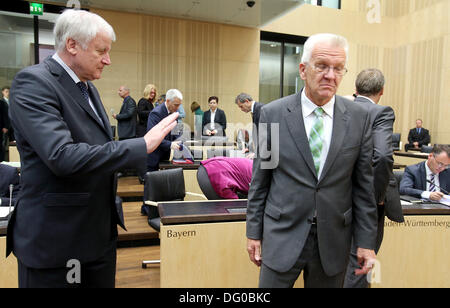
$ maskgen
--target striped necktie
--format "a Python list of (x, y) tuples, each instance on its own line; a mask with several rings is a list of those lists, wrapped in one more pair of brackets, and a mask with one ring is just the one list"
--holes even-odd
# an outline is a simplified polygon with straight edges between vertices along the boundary
[(431, 174), (430, 179), (430, 184), (429, 191), (431, 192), (435, 192), (436, 190), (435, 182), (435, 178), (434, 174)]
[(323, 129), (324, 131), (323, 118), (324, 111), (321, 107), (317, 107), (314, 111), (316, 118), (310, 132), (309, 141), (310, 148), (313, 158), (317, 177), (319, 174), (321, 162), (320, 158), (321, 156), (323, 145)]

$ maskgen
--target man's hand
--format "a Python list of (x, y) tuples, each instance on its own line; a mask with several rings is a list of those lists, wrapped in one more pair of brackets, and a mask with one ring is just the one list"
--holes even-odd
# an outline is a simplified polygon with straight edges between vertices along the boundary
[(7, 128), (2, 128), (3, 133), (5, 134), (9, 131), (8, 130)]
[(207, 129), (206, 131), (206, 135), (211, 136), (211, 131)]
[(180, 141), (175, 141), (171, 143), (171, 149), (175, 151), (176, 150), (180, 150)]
[(113, 112), (112, 116), (115, 120), (116, 118), (116, 114), (114, 113)]
[(259, 267), (260, 266), (261, 266), (262, 259), (261, 256), (261, 241), (259, 240), (248, 239), (247, 244), (247, 249), (250, 259), (253, 263)]
[(374, 264), (375, 266), (376, 256), (374, 250), (367, 249), (361, 248), (357, 248), (357, 258), (358, 262), (361, 267), (361, 269), (356, 269), (355, 271), (355, 275), (364, 275), (368, 274), (371, 269), (372, 271)]
[(419, 143), (417, 142), (413, 142), (413, 144), (415, 148), (419, 148)]
[(430, 195), (429, 199), (433, 201), (437, 201), (441, 200), (444, 196), (445, 195), (441, 192), (431, 192)]
[(152, 153), (161, 143), (164, 138), (177, 124), (177, 120), (179, 113), (175, 112), (165, 118), (152, 128), (144, 137), (146, 143), (147, 149), (148, 154)]

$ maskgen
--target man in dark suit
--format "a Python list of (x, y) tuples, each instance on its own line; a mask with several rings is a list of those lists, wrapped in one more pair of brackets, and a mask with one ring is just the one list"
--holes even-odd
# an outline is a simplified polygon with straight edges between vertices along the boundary
[(430, 138), (429, 131), (426, 129), (422, 127), (423, 123), (421, 119), (417, 119), (416, 122), (416, 127), (410, 130), (408, 136), (408, 144), (405, 144), (405, 151), (407, 151), (412, 148), (416, 149), (420, 149), (423, 145), (428, 145), (430, 142)]
[(219, 99), (215, 96), (208, 97), (208, 104), (210, 109), (204, 113), (203, 118), (202, 125), (203, 131), (203, 135), (210, 136), (226, 136), (226, 129), (227, 123), (226, 116), (224, 111), (218, 108)]
[(331, 34), (318, 34), (310, 37), (305, 44), (300, 69), (300, 76), (305, 82), (305, 88), (299, 93), (275, 101), (261, 108), (258, 151), (254, 161), (252, 181), (248, 197), (247, 218), (247, 248), (251, 261), (261, 267), (259, 287), (291, 287), (304, 269), (305, 287), (342, 287), (353, 238), (356, 245), (358, 258), (361, 268), (358, 273), (367, 274), (375, 262), (375, 249), (377, 221), (376, 205), (373, 194), (372, 159), (372, 142), (368, 110), (335, 94), (346, 70), (348, 44), (345, 38)]
[[(100, 16), (83, 10), (67, 10), (57, 18), (54, 31), (56, 53), (40, 64), (28, 67), (17, 74), (12, 84), (10, 114), (21, 159), (21, 191), (14, 211), (8, 225), (7, 240), (7, 254), (13, 251), (18, 260), (19, 287), (115, 287), (117, 223), (123, 227), (123, 217), (119, 216), (120, 208), (116, 207), (115, 199), (117, 184), (115, 173), (118, 168), (133, 167), (157, 147), (164, 137), (176, 124), (177, 113), (172, 116), (141, 138), (113, 142), (109, 120), (97, 90), (91, 81), (100, 78), (104, 67), (111, 64), (109, 54), (115, 35), (111, 26)], [(94, 30), (93, 36), (87, 34), (86, 29)]]
[(241, 93), (236, 97), (235, 102), (238, 107), (245, 113), (251, 112), (253, 126), (251, 143), (249, 144), (249, 148), (244, 151), (250, 151), (250, 157), (248, 158), (253, 158), (255, 150), (254, 148), (257, 143), (257, 133), (260, 116), (261, 112), (262, 104), (253, 100), (253, 99), (249, 94), (245, 93)]
[[(175, 89), (169, 89), (166, 94), (166, 101), (162, 104), (153, 109), (148, 118), (147, 130), (150, 130), (159, 123), (170, 114), (176, 112), (182, 103), (183, 98), (182, 94), (179, 90)], [(159, 170), (159, 163), (164, 160), (168, 160), (170, 157), (171, 150), (180, 150), (180, 142), (175, 140), (180, 136), (174, 132), (167, 135), (155, 151), (148, 155), (147, 160), (147, 171), (149, 172)]]
[(12, 205), (14, 206), (18, 193), (20, 190), (20, 178), (19, 174), (18, 169), (4, 164), (0, 164), (0, 206), (9, 206), (10, 192), (10, 184), (14, 185), (12, 195)]
[(10, 131), (10, 125), (8, 113), (9, 108), (9, 104), (8, 102), (9, 98), (9, 94), (10, 88), (8, 87), (2, 87), (2, 96), (0, 99), (0, 162), (5, 160), (5, 154), (8, 144), (8, 135)]
[(434, 201), (438, 201), (445, 195), (450, 193), (450, 172), (448, 169), (450, 162), (450, 145), (435, 145), (428, 157), (427, 161), (406, 167), (400, 185), (400, 194), (412, 196), (417, 198), (428, 199)]
[[(374, 180), (374, 189), (375, 197), (378, 207), (378, 219), (377, 240), (375, 250), (376, 254), (379, 250), (383, 239), (385, 214), (392, 220), (400, 223), (404, 221), (397, 184), (392, 171), (394, 161), (393, 157), (392, 140), (393, 126), (395, 119), (395, 115), (392, 107), (378, 105), (384, 90), (385, 79), (381, 71), (377, 69), (366, 69), (359, 73), (355, 83), (357, 96), (354, 101), (368, 110), (372, 129), (373, 145), (373, 153), (372, 160)], [(368, 282), (365, 276), (355, 275), (355, 271), (358, 267), (358, 262), (356, 254), (356, 247), (352, 247), (352, 251), (347, 271), (344, 287), (349, 288), (368, 288)]]
[(118, 132), (119, 140), (124, 140), (137, 137), (136, 136), (137, 112), (136, 103), (133, 98), (129, 95), (130, 91), (128, 87), (124, 86), (121, 86), (118, 91), (119, 96), (124, 99), (121, 108), (120, 113), (111, 115), (118, 121)]

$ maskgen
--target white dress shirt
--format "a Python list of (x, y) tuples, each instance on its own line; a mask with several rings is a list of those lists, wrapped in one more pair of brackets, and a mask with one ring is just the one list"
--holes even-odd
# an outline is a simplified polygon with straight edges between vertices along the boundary
[[(426, 161), (425, 165), (426, 173), (426, 180), (431, 180), (431, 177), (434, 176), (435, 190), (435, 192), (440, 192), (440, 188), (439, 190), (440, 185), (439, 178), (438, 174), (433, 174), (429, 167), (428, 166)], [(430, 189), (431, 184), (427, 182), (426, 183), (426, 191), (422, 192), (421, 197), (423, 199), (429, 199), (431, 194)]]
[[(57, 53), (55, 53), (52, 57), (53, 59), (61, 65), (73, 80), (75, 83), (76, 84), (81, 81), (71, 68), (67, 66), (63, 60), (59, 57)], [(97, 111), (92, 102), (90, 96), (89, 99), (89, 104), (99, 120), (103, 123)], [(88, 86), (86, 82), (85, 84), (88, 89)]]
[[(333, 127), (334, 106), (335, 102), (335, 95), (331, 100), (323, 106), (321, 106), (324, 111), (323, 118), (323, 136), (322, 145), (323, 143), (320, 159), (321, 160), (318, 178), (320, 178), (328, 153), (330, 147)], [(305, 129), (309, 141), (309, 139), (311, 130), (315, 122), (316, 118), (314, 111), (318, 106), (315, 104), (306, 96), (305, 91), (302, 91), (301, 98), (301, 103)]]
[(211, 125), (210, 127), (212, 131), (213, 130), (215, 129), (215, 125), (214, 121), (217, 110), (217, 109), (213, 112), (211, 109), (211, 122), (210, 120)]

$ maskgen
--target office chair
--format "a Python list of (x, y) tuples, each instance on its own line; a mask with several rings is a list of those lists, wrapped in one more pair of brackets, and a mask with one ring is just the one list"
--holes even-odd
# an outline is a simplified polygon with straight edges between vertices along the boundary
[[(148, 224), (157, 231), (160, 232), (160, 218), (157, 206), (158, 202), (167, 201), (183, 201), (186, 195), (192, 195), (206, 199), (206, 197), (200, 194), (191, 193), (185, 191), (185, 184), (183, 170), (182, 168), (176, 168), (174, 169), (169, 169), (147, 172), (145, 176), (144, 193), (144, 205), (142, 206), (141, 213), (148, 216)], [(142, 262), (142, 268), (146, 268), (148, 264), (159, 264), (161, 260), (150, 260)]]
[(230, 156), (230, 152), (229, 149), (221, 148), (217, 149), (208, 149), (207, 152), (207, 159), (214, 157), (222, 157), (220, 156), (228, 157)]
[(393, 151), (400, 151), (402, 147), (401, 136), (401, 134), (399, 133), (393, 133), (392, 136), (392, 143)]
[(422, 145), (421, 150), (422, 153), (430, 153), (432, 152), (432, 148), (434, 148), (430, 145)]
[(224, 199), (217, 194), (213, 188), (206, 170), (206, 168), (202, 165), (201, 164), (197, 171), (197, 178), (199, 186), (205, 196), (208, 200), (219, 200)]
[(398, 188), (400, 188), (400, 183), (402, 179), (404, 172), (405, 171), (394, 171), (393, 173), (398, 185), (397, 184)]

